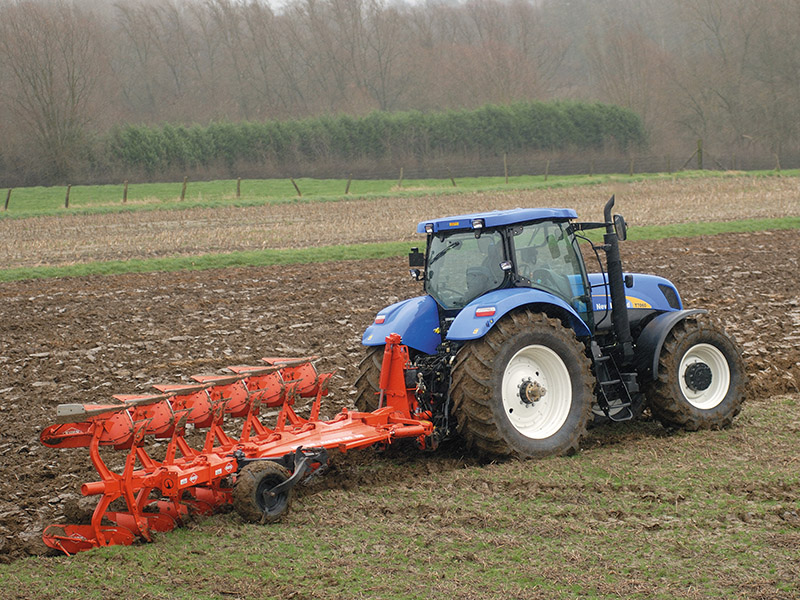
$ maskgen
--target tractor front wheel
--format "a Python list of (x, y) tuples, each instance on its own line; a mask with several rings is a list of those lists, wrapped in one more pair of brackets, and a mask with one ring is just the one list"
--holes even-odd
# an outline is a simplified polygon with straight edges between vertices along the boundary
[(453, 369), (452, 399), (459, 432), (470, 446), (485, 455), (495, 457), (513, 456), (536, 457), (571, 453), (577, 450), (591, 416), (593, 393), (590, 365), (583, 346), (576, 338), (574, 332), (559, 321), (528, 310), (519, 310), (505, 316), (481, 339), (469, 342), (461, 350)]
[(273, 495), (271, 489), (289, 479), (290, 475), (289, 471), (277, 463), (267, 460), (248, 463), (238, 474), (232, 493), (234, 510), (246, 521), (260, 523), (270, 523), (277, 522), (289, 508), (292, 498), (292, 488)]
[(716, 429), (728, 426), (740, 411), (744, 396), (746, 377), (743, 360), (738, 346), (715, 321), (704, 315), (690, 317), (676, 325), (667, 336), (659, 356), (657, 378), (647, 389), (649, 404), (652, 412), (665, 426), (678, 427), (689, 430)]
[(363, 412), (371, 412), (377, 409), (378, 405), (380, 388), (380, 376), (385, 346), (381, 345), (366, 348), (366, 353), (359, 365), (359, 374), (355, 384), (357, 392), (354, 403), (357, 410)]

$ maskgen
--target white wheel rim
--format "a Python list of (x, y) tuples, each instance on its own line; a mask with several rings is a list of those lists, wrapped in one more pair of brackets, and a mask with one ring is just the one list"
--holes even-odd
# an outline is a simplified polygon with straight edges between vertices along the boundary
[[(704, 410), (712, 409), (720, 404), (727, 394), (730, 384), (730, 369), (723, 353), (715, 346), (708, 344), (697, 344), (689, 349), (684, 355), (680, 363), (678, 377), (681, 391), (688, 402), (694, 407)], [(699, 390), (692, 389), (686, 381), (686, 373), (690, 366), (696, 363), (705, 364), (711, 371), (711, 382), (705, 389)]]
[[(519, 350), (506, 365), (502, 383), (502, 400), (505, 414), (514, 428), (525, 437), (533, 439), (544, 439), (558, 432), (567, 420), (572, 400), (572, 391), (571, 380), (567, 367), (558, 355), (552, 349), (539, 345), (532, 345)], [(538, 384), (543, 392), (540, 398), (533, 402), (524, 402), (519, 390), (529, 381), (534, 385)]]

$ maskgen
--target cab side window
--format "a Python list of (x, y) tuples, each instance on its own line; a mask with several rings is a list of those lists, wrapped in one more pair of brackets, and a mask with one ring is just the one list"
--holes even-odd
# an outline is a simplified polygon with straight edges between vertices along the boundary
[(559, 296), (579, 310), (584, 307), (578, 305), (578, 297), (584, 295), (584, 284), (579, 260), (562, 223), (550, 223), (529, 224), (514, 230), (513, 240), (517, 271), (520, 276), (529, 282), (531, 286), (543, 289)]

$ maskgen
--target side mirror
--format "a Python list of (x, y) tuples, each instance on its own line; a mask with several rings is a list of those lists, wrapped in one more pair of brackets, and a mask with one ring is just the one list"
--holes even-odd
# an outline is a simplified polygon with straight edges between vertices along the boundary
[(627, 225), (622, 215), (614, 215), (613, 220), (615, 233), (620, 241), (623, 241), (627, 239)]
[(408, 256), (409, 258), (409, 267), (424, 267), (425, 263), (425, 255), (418, 250), (420, 249), (414, 246)]

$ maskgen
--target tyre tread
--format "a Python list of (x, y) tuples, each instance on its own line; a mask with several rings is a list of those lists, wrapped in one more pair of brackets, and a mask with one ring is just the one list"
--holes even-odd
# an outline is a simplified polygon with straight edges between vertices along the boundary
[[(646, 394), (651, 412), (663, 425), (693, 431), (704, 429), (720, 429), (730, 426), (734, 418), (739, 414), (744, 400), (747, 382), (741, 350), (733, 337), (729, 335), (717, 320), (704, 314), (690, 316), (676, 325), (668, 334), (662, 347), (658, 362), (657, 378), (647, 386)], [(678, 383), (673, 374), (677, 372), (681, 358), (681, 343), (689, 337), (694, 337), (701, 341), (711, 338), (722, 344), (726, 343), (730, 344), (729, 350), (733, 353), (734, 363), (730, 364), (732, 392), (720, 404), (721, 409), (700, 410), (683, 400)]]
[[(498, 322), (483, 338), (469, 342), (462, 348), (453, 368), (453, 382), (452, 387), (453, 411), (457, 421), (457, 430), (468, 446), (482, 456), (491, 458), (518, 457), (527, 456), (511, 445), (504, 437), (499, 428), (492, 409), (493, 393), (491, 382), (495, 357), (505, 342), (518, 334), (528, 330), (541, 329), (557, 336), (574, 350), (579, 359), (584, 398), (593, 399), (593, 379), (590, 368), (590, 361), (585, 355), (585, 348), (577, 339), (573, 330), (564, 326), (559, 320), (527, 309), (521, 309), (510, 313)], [(585, 434), (592, 402), (587, 401), (579, 420), (580, 425), (572, 432), (568, 443), (554, 452), (540, 454), (567, 454), (577, 451), (581, 440)]]

